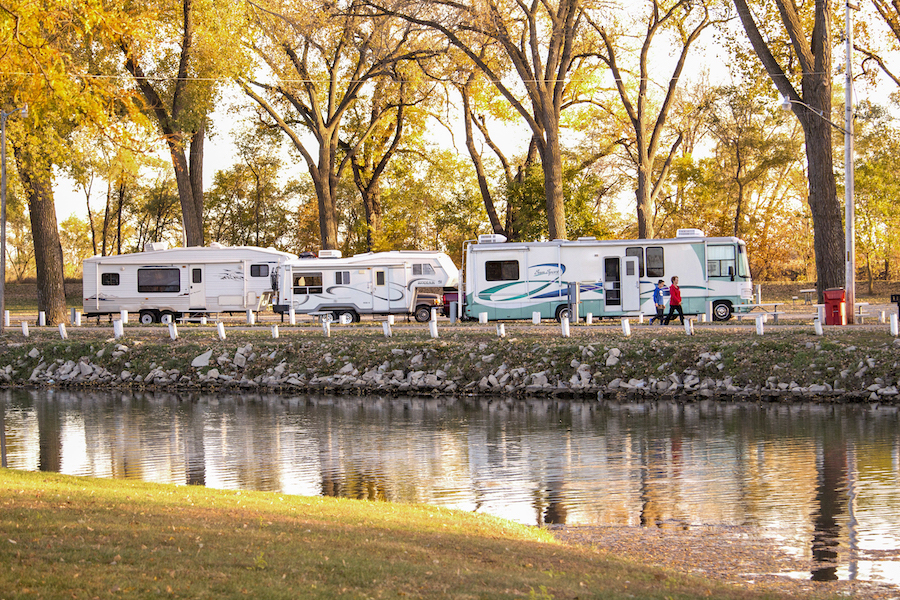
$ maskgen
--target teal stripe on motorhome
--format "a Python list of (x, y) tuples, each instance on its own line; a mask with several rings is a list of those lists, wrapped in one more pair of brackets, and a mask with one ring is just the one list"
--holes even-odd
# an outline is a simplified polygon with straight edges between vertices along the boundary
[(699, 264), (701, 265), (701, 270), (703, 278), (706, 279), (707, 277), (707, 263), (705, 259), (706, 253), (704, 244), (691, 244), (691, 246), (697, 256)]

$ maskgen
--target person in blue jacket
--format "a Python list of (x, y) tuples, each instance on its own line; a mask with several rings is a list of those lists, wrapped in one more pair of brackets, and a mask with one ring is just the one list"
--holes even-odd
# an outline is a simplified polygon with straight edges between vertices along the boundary
[(656, 310), (656, 316), (650, 319), (649, 324), (652, 325), (655, 319), (659, 325), (663, 323), (665, 307), (664, 302), (664, 297), (663, 293), (665, 288), (664, 280), (660, 279), (658, 282), (653, 294), (653, 300)]

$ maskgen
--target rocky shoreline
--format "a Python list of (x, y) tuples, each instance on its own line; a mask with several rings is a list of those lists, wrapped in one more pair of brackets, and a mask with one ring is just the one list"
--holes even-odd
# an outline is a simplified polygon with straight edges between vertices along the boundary
[(807, 327), (781, 326), (761, 337), (750, 326), (710, 325), (689, 336), (677, 328), (638, 327), (627, 338), (613, 326), (578, 327), (565, 339), (552, 327), (510, 326), (510, 337), (493, 336), (487, 327), (468, 324), (445, 328), (440, 338), (432, 340), (421, 328), (409, 327), (387, 339), (369, 326), (348, 327), (325, 338), (317, 328), (287, 329), (277, 340), (264, 328), (231, 328), (227, 340), (217, 339), (208, 328), (185, 328), (177, 340), (162, 338), (160, 328), (135, 328), (119, 339), (110, 339), (108, 330), (81, 331), (78, 340), (55, 340), (49, 331), (27, 339), (6, 337), (0, 356), (0, 387), (41, 387), (158, 390), (249, 390), (286, 393), (532, 397), (693, 400), (714, 398), (742, 400), (900, 403), (900, 342), (878, 327), (833, 328), (820, 337)]

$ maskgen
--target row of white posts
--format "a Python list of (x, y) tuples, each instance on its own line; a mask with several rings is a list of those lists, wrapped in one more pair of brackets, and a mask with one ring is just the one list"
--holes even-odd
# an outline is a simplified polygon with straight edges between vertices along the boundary
[[(128, 311), (122, 310), (119, 319), (113, 321), (114, 337), (118, 339), (124, 336), (124, 325), (128, 323)], [(432, 338), (438, 338), (437, 319), (437, 309), (432, 309), (429, 324), (429, 331)], [(890, 314), (890, 334), (896, 338), (900, 334), (900, 325), (897, 314)], [(169, 315), (165, 315), (162, 322), (168, 326), (170, 336), (173, 341), (178, 338), (177, 327)], [(767, 320), (767, 314), (756, 315), (756, 335), (764, 335), (764, 324)], [(389, 315), (382, 325), (385, 337), (392, 337), (393, 315)], [(566, 338), (570, 337), (570, 321), (565, 316), (560, 322), (561, 336)], [(623, 334), (628, 338), (631, 334), (631, 326), (630, 319), (624, 317), (621, 321)], [(694, 319), (688, 318), (683, 322), (686, 335), (694, 335)], [(816, 335), (825, 335), (822, 323), (822, 314), (813, 323)], [(81, 326), (81, 313), (73, 309), (72, 320), (75, 326)], [(322, 324), (324, 336), (331, 337), (331, 323), (323, 320)], [(222, 340), (226, 338), (224, 324), (220, 322), (217, 325), (217, 335)], [(497, 323), (497, 337), (504, 338), (506, 334), (504, 323)], [(65, 323), (60, 323), (58, 326), (61, 339), (68, 339)], [(251, 310), (247, 310), (247, 323), (251, 325), (255, 324), (255, 313)], [(23, 337), (29, 337), (29, 326), (27, 321), (21, 321)], [(45, 313), (40, 311), (37, 325), (42, 327), (46, 325)], [(294, 309), (289, 310), (289, 321), (291, 325), (296, 325), (296, 315)], [(488, 312), (479, 313), (479, 323), (488, 324)], [(541, 323), (541, 313), (533, 312), (532, 322), (537, 325)], [(278, 325), (272, 325), (272, 337), (277, 339), (279, 335)], [(4, 312), (4, 325), (9, 328), (9, 310)], [(585, 320), (588, 325), (592, 324), (593, 315), (587, 312)], [(711, 319), (708, 308), (707, 314), (701, 316), (701, 323)], [(886, 323), (885, 312), (881, 311), (880, 322)], [(206, 317), (200, 317), (201, 326), (206, 324)], [(643, 323), (644, 315), (638, 315), (638, 323)]]

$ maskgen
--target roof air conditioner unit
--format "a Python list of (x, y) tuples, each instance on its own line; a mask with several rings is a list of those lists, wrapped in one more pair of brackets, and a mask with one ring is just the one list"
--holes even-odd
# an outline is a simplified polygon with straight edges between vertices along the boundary
[(676, 233), (676, 238), (697, 237), (705, 237), (703, 231), (695, 228), (687, 228), (683, 229), (678, 229)]
[(159, 251), (167, 249), (167, 244), (164, 242), (149, 242), (145, 243), (144, 250), (146, 252), (150, 252)]
[(342, 254), (340, 250), (320, 250), (318, 254), (318, 258), (342, 258)]
[(503, 243), (507, 241), (506, 235), (498, 234), (495, 233), (491, 234), (483, 234), (478, 236), (478, 243), (480, 244), (499, 243)]

